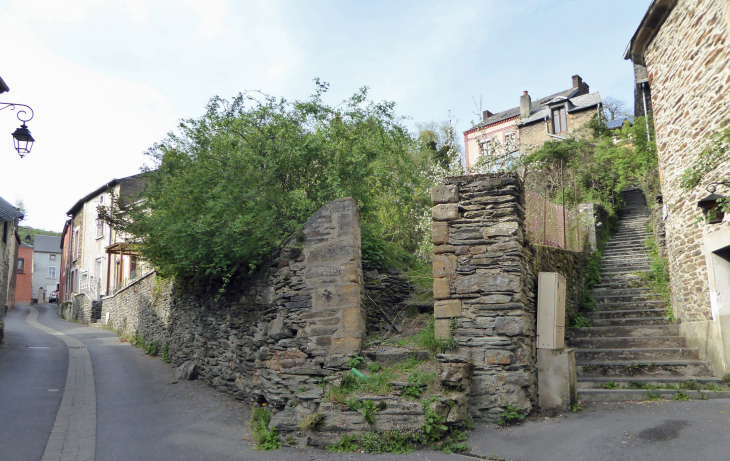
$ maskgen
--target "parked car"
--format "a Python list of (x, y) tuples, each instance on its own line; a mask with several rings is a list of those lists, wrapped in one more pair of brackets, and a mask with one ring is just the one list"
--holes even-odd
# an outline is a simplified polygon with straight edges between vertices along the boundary
[(55, 291), (54, 291), (50, 294), (48, 302), (51, 303), (58, 303), (58, 290), (57, 290)]

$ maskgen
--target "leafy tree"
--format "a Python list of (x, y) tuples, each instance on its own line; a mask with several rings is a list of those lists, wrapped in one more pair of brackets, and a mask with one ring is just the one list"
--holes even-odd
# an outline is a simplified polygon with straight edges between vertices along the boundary
[[(577, 195), (578, 201), (600, 201), (610, 208), (614, 205), (616, 194), (630, 183), (638, 182), (648, 195), (658, 192), (658, 163), (655, 142), (647, 139), (645, 117), (636, 117), (633, 125), (626, 124), (619, 130), (606, 130), (604, 125), (595, 117), (588, 126), (590, 136), (583, 138), (571, 138), (564, 140), (549, 140), (525, 158), (525, 163), (530, 167), (529, 180), (531, 184), (539, 184), (555, 201), (560, 201), (560, 167), (564, 168), (563, 175), (568, 177), (566, 195), (566, 201), (574, 201)], [(653, 128), (650, 122), (649, 129)]]
[(147, 187), (135, 203), (100, 210), (102, 218), (127, 235), (144, 257), (164, 275), (227, 281), (237, 270), (252, 270), (325, 203), (338, 198), (353, 197), (359, 205), (362, 218), (363, 248), (375, 245), (394, 245), (404, 252), (413, 251), (423, 239), (423, 229), (418, 228), (419, 217), (430, 205), (425, 185), (430, 179), (418, 168), (425, 162), (413, 138), (394, 111), (394, 102), (370, 102), (366, 86), (334, 108), (321, 100), (329, 85), (316, 79), (316, 91), (308, 100), (291, 102), (256, 92), (241, 93), (230, 102), (216, 97), (209, 102), (205, 116), (181, 122), (178, 133), (172, 133), (148, 151), (154, 167), (146, 169)]
[(616, 119), (618, 117), (623, 116), (630, 115), (627, 109), (626, 103), (623, 101), (612, 97), (608, 97), (602, 100), (603, 111), (606, 118), (611, 121)]

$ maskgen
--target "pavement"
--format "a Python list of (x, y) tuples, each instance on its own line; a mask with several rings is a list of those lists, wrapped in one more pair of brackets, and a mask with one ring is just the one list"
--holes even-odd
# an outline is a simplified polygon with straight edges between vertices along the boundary
[[(120, 340), (114, 332), (60, 320), (56, 315), (56, 305), (41, 304), (33, 306), (20, 306), (8, 312), (6, 319), (6, 341), (0, 348), (0, 461), (65, 460), (133, 460), (150, 461), (225, 460), (318, 461), (379, 459), (413, 461), (433, 461), (470, 459), (464, 456), (421, 450), (405, 455), (336, 454), (312, 448), (301, 450), (286, 448), (272, 452), (257, 452), (247, 440), (249, 411), (247, 406), (201, 382), (193, 381), (171, 384), (173, 367)], [(532, 416), (523, 424), (507, 429), (484, 424), (471, 432), (468, 442), (474, 455), (493, 456), (517, 461), (588, 460), (730, 460), (730, 400), (707, 401), (595, 404), (585, 405), (583, 411), (554, 417)]]

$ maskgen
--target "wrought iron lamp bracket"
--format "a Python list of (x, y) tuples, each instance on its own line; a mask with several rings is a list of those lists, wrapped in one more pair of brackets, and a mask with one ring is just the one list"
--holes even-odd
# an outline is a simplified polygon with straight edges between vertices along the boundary
[(12, 110), (16, 110), (16, 106), (27, 108), (30, 112), (30, 115), (27, 119), (28, 112), (24, 109), (19, 109), (16, 115), (19, 120), (24, 123), (30, 121), (34, 117), (34, 113), (33, 109), (29, 106), (23, 104), (13, 103), (8, 103), (0, 102), (0, 110), (3, 110), (9, 108)]

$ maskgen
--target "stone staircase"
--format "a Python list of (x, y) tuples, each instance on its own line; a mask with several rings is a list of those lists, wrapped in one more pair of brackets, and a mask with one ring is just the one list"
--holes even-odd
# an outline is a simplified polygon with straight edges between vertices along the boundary
[(636, 272), (650, 271), (651, 259), (645, 245), (649, 214), (643, 194), (638, 190), (630, 190), (621, 193), (624, 204), (618, 230), (607, 244), (603, 253), (601, 268), (602, 281), (594, 287), (592, 293), (597, 302), (597, 311), (584, 314), (592, 326), (572, 329), (571, 346), (575, 348), (578, 383), (578, 399), (582, 401), (615, 401), (644, 400), (648, 399), (647, 388), (653, 395), (671, 399), (681, 390), (691, 398), (730, 398), (724, 381), (715, 377), (708, 362), (700, 360), (699, 350), (687, 347), (685, 338), (680, 335), (679, 326), (668, 321), (665, 303)]

